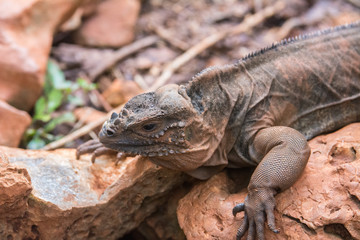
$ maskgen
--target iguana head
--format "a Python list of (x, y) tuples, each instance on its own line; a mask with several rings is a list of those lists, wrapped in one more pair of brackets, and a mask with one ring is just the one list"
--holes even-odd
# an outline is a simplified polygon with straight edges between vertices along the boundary
[(105, 146), (122, 152), (140, 155), (147, 156), (156, 163), (162, 166), (183, 171), (195, 169), (200, 166), (207, 158), (210, 143), (207, 136), (210, 133), (202, 123), (202, 116), (193, 107), (190, 99), (186, 93), (185, 87), (172, 84), (163, 87), (154, 92), (144, 93), (134, 97), (127, 103), (119, 114), (113, 113), (110, 119), (105, 122), (99, 134), (100, 142)]

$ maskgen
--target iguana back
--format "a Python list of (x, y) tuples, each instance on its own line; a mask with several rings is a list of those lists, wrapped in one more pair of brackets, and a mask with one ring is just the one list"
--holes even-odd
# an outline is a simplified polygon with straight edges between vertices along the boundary
[[(224, 138), (227, 142), (226, 146), (229, 150), (229, 139), (236, 140), (230, 153), (228, 152), (229, 167), (239, 167), (249, 164), (254, 165), (258, 164), (250, 159), (248, 148), (256, 133), (261, 129), (273, 126), (286, 126), (296, 129), (309, 139), (322, 133), (333, 131), (352, 122), (360, 121), (360, 22), (283, 41), (270, 47), (249, 55), (234, 65), (230, 65), (220, 68), (208, 69), (199, 74), (188, 86), (188, 92), (192, 99), (200, 99), (199, 95), (204, 96), (208, 95), (214, 97), (207, 101), (203, 96), (201, 101), (197, 100), (193, 101), (194, 106), (199, 108), (199, 101), (209, 113), (208, 119), (221, 118), (227, 115), (228, 120)], [(212, 105), (211, 101), (218, 102)]]

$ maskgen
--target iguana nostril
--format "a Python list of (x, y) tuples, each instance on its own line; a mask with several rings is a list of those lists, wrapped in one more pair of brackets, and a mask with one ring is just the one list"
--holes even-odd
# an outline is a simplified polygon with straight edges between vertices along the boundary
[(114, 133), (114, 131), (110, 129), (106, 130), (106, 132), (108, 136), (112, 136)]

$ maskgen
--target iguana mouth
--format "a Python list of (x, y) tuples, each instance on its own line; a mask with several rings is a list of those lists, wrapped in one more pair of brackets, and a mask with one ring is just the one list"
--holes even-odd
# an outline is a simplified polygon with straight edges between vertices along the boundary
[(153, 140), (132, 141), (134, 142), (126, 141), (119, 141), (118, 137), (117, 140), (113, 140), (104, 134), (99, 134), (100, 138), (100, 142), (105, 146), (110, 148), (115, 149), (121, 152), (133, 154), (138, 155), (153, 157), (154, 156), (166, 156), (174, 154), (182, 154), (186, 152), (188, 147), (184, 145), (179, 144), (175, 144), (172, 142), (165, 142)]
[(144, 144), (138, 143), (134, 144), (126, 143), (125, 144), (119, 143), (103, 143), (104, 145), (112, 148), (116, 147), (117, 150), (121, 152), (133, 154), (138, 155), (153, 157), (156, 156), (166, 156), (176, 154), (182, 154), (186, 152), (188, 150), (181, 148), (175, 149), (170, 147), (170, 145), (166, 146), (159, 146), (157, 147), (151, 144)]

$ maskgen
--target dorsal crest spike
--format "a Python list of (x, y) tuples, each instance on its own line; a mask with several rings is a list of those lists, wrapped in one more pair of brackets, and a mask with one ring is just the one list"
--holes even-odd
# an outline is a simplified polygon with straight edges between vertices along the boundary
[(285, 46), (285, 45), (294, 43), (298, 41), (302, 41), (305, 40), (321, 35), (328, 34), (332, 32), (354, 27), (359, 27), (360, 23), (360, 20), (355, 22), (348, 24), (332, 27), (330, 27), (326, 29), (305, 34), (299, 35), (285, 39), (283, 39), (279, 42), (275, 42), (271, 45), (267, 47), (252, 52), (246, 55), (241, 60), (241, 61), (245, 61), (265, 53), (270, 50), (275, 49), (279, 46)]

